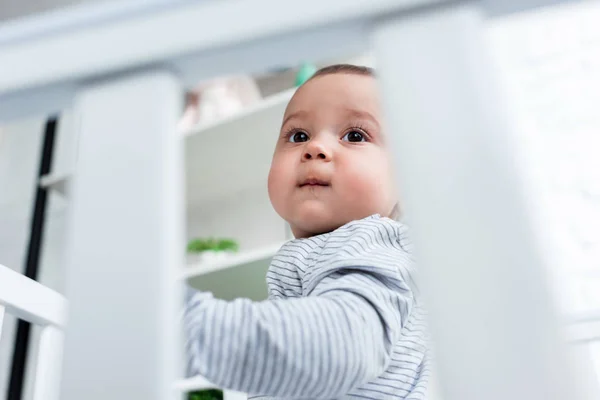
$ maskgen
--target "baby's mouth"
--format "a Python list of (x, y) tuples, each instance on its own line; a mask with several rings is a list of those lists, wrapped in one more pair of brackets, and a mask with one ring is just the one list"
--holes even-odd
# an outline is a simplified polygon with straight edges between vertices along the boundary
[(299, 188), (306, 187), (329, 187), (330, 183), (326, 181), (318, 179), (307, 179), (303, 181), (299, 184)]

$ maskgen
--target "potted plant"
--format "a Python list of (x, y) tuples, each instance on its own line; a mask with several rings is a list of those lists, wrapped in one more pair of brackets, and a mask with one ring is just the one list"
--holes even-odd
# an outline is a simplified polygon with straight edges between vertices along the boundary
[(235, 240), (227, 238), (218, 239), (212, 238), (194, 238), (187, 244), (187, 251), (189, 254), (193, 254), (197, 256), (199, 262), (214, 261), (214, 260), (223, 258), (232, 253), (238, 251), (239, 247), (238, 243)]
[(201, 390), (188, 393), (187, 400), (223, 400), (224, 398), (223, 391), (216, 389), (204, 389), (206, 390)]

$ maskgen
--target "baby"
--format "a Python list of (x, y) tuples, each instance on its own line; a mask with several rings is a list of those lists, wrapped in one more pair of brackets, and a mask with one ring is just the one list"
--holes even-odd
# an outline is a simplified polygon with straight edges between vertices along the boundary
[(386, 138), (382, 130), (380, 105), (373, 72), (368, 68), (349, 65), (336, 65), (322, 69), (298, 89), (287, 107), (273, 157), (268, 186), (271, 201), (277, 213), (289, 223), (295, 238), (285, 244), (274, 257), (267, 275), (270, 299), (258, 303), (243, 299), (228, 302), (214, 299), (209, 294), (189, 291), (186, 297), (185, 323), (190, 374), (200, 374), (217, 385), (250, 394), (255, 399), (425, 399), (430, 370), (425, 318), (418, 292), (413, 280), (414, 266), (406, 227), (397, 221), (398, 203)]

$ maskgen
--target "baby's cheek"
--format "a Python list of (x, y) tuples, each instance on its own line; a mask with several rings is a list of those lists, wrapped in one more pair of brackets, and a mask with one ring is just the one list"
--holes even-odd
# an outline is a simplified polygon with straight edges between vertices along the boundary
[(387, 208), (390, 197), (389, 179), (385, 175), (385, 171), (372, 164), (363, 168), (359, 171), (354, 171), (353, 176), (349, 177), (348, 182), (348, 188), (351, 194), (347, 197), (353, 199), (355, 206), (360, 208), (362, 212), (371, 213), (380, 213)]
[(352, 176), (348, 177), (346, 182), (347, 198), (352, 200), (355, 203), (372, 203), (372, 199), (376, 197), (375, 193), (377, 185), (368, 174), (355, 174)]
[(281, 185), (282, 187), (281, 180), (282, 182), (281, 176), (281, 172), (274, 168), (271, 168), (270, 172), (268, 176), (268, 192), (272, 202), (275, 202), (277, 196), (281, 194)]
[(277, 212), (281, 214), (285, 212), (283, 208), (287, 202), (286, 203), (285, 197), (289, 191), (289, 187), (291, 179), (289, 168), (286, 168), (285, 163), (280, 163), (274, 160), (269, 173), (268, 180), (268, 191), (271, 202)]

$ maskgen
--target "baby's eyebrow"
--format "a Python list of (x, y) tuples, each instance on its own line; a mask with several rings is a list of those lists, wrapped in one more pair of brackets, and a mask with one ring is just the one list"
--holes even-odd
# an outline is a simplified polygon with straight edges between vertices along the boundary
[(379, 127), (379, 123), (377, 119), (372, 114), (368, 112), (363, 110), (351, 109), (346, 109), (347, 114), (351, 117), (353, 118), (370, 120), (371, 122), (375, 124), (378, 129)]
[(307, 115), (308, 113), (308, 112), (303, 110), (299, 110), (291, 114), (284, 118), (282, 125), (283, 126), (290, 120), (294, 118), (300, 118)]
[[(374, 115), (365, 110), (351, 109), (349, 108), (344, 110), (346, 114), (349, 118), (370, 120), (368, 121), (372, 122), (378, 129), (380, 126), (378, 120), (374, 116)], [(299, 110), (292, 113), (285, 117), (282, 123), (282, 127), (285, 126), (288, 121), (295, 118), (302, 118), (308, 116), (310, 113), (304, 110)]]

